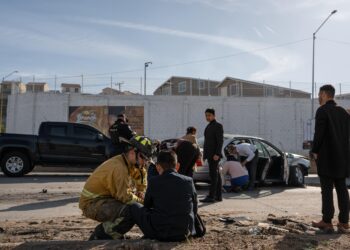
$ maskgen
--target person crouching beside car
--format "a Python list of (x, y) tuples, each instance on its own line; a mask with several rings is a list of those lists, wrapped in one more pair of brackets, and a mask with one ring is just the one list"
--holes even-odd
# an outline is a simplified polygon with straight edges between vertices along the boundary
[[(221, 175), (222, 173), (222, 180), (223, 186), (226, 191), (229, 191), (238, 192), (247, 187), (249, 183), (249, 178), (248, 171), (245, 166), (244, 168), (241, 164), (235, 157), (234, 154), (234, 147), (233, 145), (229, 145), (227, 149), (228, 153), (227, 160), (224, 164), (222, 170)], [(229, 174), (231, 181), (231, 186), (226, 186), (225, 183), (225, 175)]]

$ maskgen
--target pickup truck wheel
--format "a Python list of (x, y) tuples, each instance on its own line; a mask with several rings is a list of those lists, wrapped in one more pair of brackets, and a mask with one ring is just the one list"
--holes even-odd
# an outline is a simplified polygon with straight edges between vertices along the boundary
[(301, 168), (301, 166), (291, 166), (290, 169), (289, 184), (293, 186), (300, 187), (304, 185), (304, 176), (303, 172)]
[(20, 152), (12, 152), (5, 154), (5, 155), (2, 159), (0, 164), (2, 170), (6, 176), (13, 177), (18, 177), (23, 176), (26, 172), (27, 174), (30, 167), (30, 162), (28, 158), (24, 153)]

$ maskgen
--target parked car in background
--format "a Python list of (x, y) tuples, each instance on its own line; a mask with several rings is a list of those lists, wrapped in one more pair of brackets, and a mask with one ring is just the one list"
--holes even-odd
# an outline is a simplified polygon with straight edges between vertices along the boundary
[(43, 122), (40, 126), (38, 135), (8, 134), (4, 133), (0, 134), (0, 167), (4, 174), (11, 177), (17, 177), (31, 172), (36, 165), (49, 166), (67, 166), (77, 167), (81, 166), (94, 168), (115, 154), (115, 149), (110, 139), (94, 128), (90, 126), (82, 124), (63, 122)]
[[(308, 171), (310, 167), (310, 162), (306, 157), (299, 155), (285, 152), (269, 142), (261, 138), (241, 135), (224, 134), (224, 141), (222, 153), (224, 157), (220, 160), (220, 166), (226, 161), (227, 151), (227, 146), (231, 144), (249, 143), (255, 145), (257, 148), (259, 153), (259, 157), (257, 169), (257, 178), (256, 180), (258, 184), (271, 183), (283, 183), (294, 186), (300, 186), (304, 185), (304, 177), (308, 175)], [(198, 166), (193, 178), (195, 182), (210, 182), (208, 164), (206, 160), (202, 166)], [(198, 139), (199, 146), (203, 149), (204, 142), (204, 138), (202, 137)]]

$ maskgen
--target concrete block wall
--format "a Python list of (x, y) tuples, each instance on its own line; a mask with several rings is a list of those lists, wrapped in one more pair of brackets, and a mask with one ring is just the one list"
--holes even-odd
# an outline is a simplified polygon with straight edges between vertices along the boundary
[[(179, 137), (183, 135), (188, 126), (195, 126), (198, 130), (198, 137), (202, 136), (207, 123), (204, 116), (205, 109), (209, 107), (215, 108), (218, 120), (223, 124), (225, 133), (242, 134), (262, 137), (279, 147), (291, 152), (302, 153), (308, 153), (302, 150), (302, 143), (305, 137), (305, 125), (310, 117), (310, 100), (306, 99), (278, 98), (214, 97), (184, 96), (118, 96), (44, 93), (28, 93), (19, 95), (10, 95), (7, 113), (7, 133), (37, 134), (41, 121), (68, 121), (68, 114), (69, 106), (144, 106), (144, 133), (151, 138), (163, 139)], [(342, 100), (339, 104), (350, 109), (350, 101)]]

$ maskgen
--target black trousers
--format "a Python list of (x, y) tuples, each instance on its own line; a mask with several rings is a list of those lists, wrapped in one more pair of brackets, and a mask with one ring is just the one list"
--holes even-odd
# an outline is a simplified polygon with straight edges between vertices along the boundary
[(250, 188), (254, 188), (255, 186), (256, 176), (258, 161), (259, 158), (258, 151), (257, 149), (255, 152), (255, 157), (249, 162), (246, 165), (249, 175), (249, 186)]
[(133, 221), (140, 229), (146, 238), (151, 239), (156, 239), (161, 241), (165, 241), (169, 242), (174, 241), (182, 241), (186, 239), (185, 235), (182, 231), (177, 234), (173, 232), (172, 231), (172, 235), (167, 235), (166, 233), (163, 235), (159, 235), (159, 231), (156, 230), (152, 224), (150, 220), (150, 215), (149, 217), (150, 212), (149, 210), (138, 203), (134, 203), (130, 205), (129, 204), (129, 209), (130, 215)]
[(215, 198), (220, 199), (222, 198), (222, 181), (218, 165), (219, 161), (214, 161), (213, 159), (209, 160), (208, 158), (209, 168), (209, 172), (211, 183), (208, 197), (215, 199)]
[(340, 223), (349, 223), (349, 196), (348, 189), (346, 185), (346, 178), (336, 179), (332, 178), (323, 176), (319, 176), (320, 180), (321, 187), (322, 201), (322, 206), (323, 222), (330, 223), (333, 218), (335, 211), (333, 201), (333, 188), (335, 187), (337, 195), (338, 201), (338, 205), (340, 212), (338, 218)]

